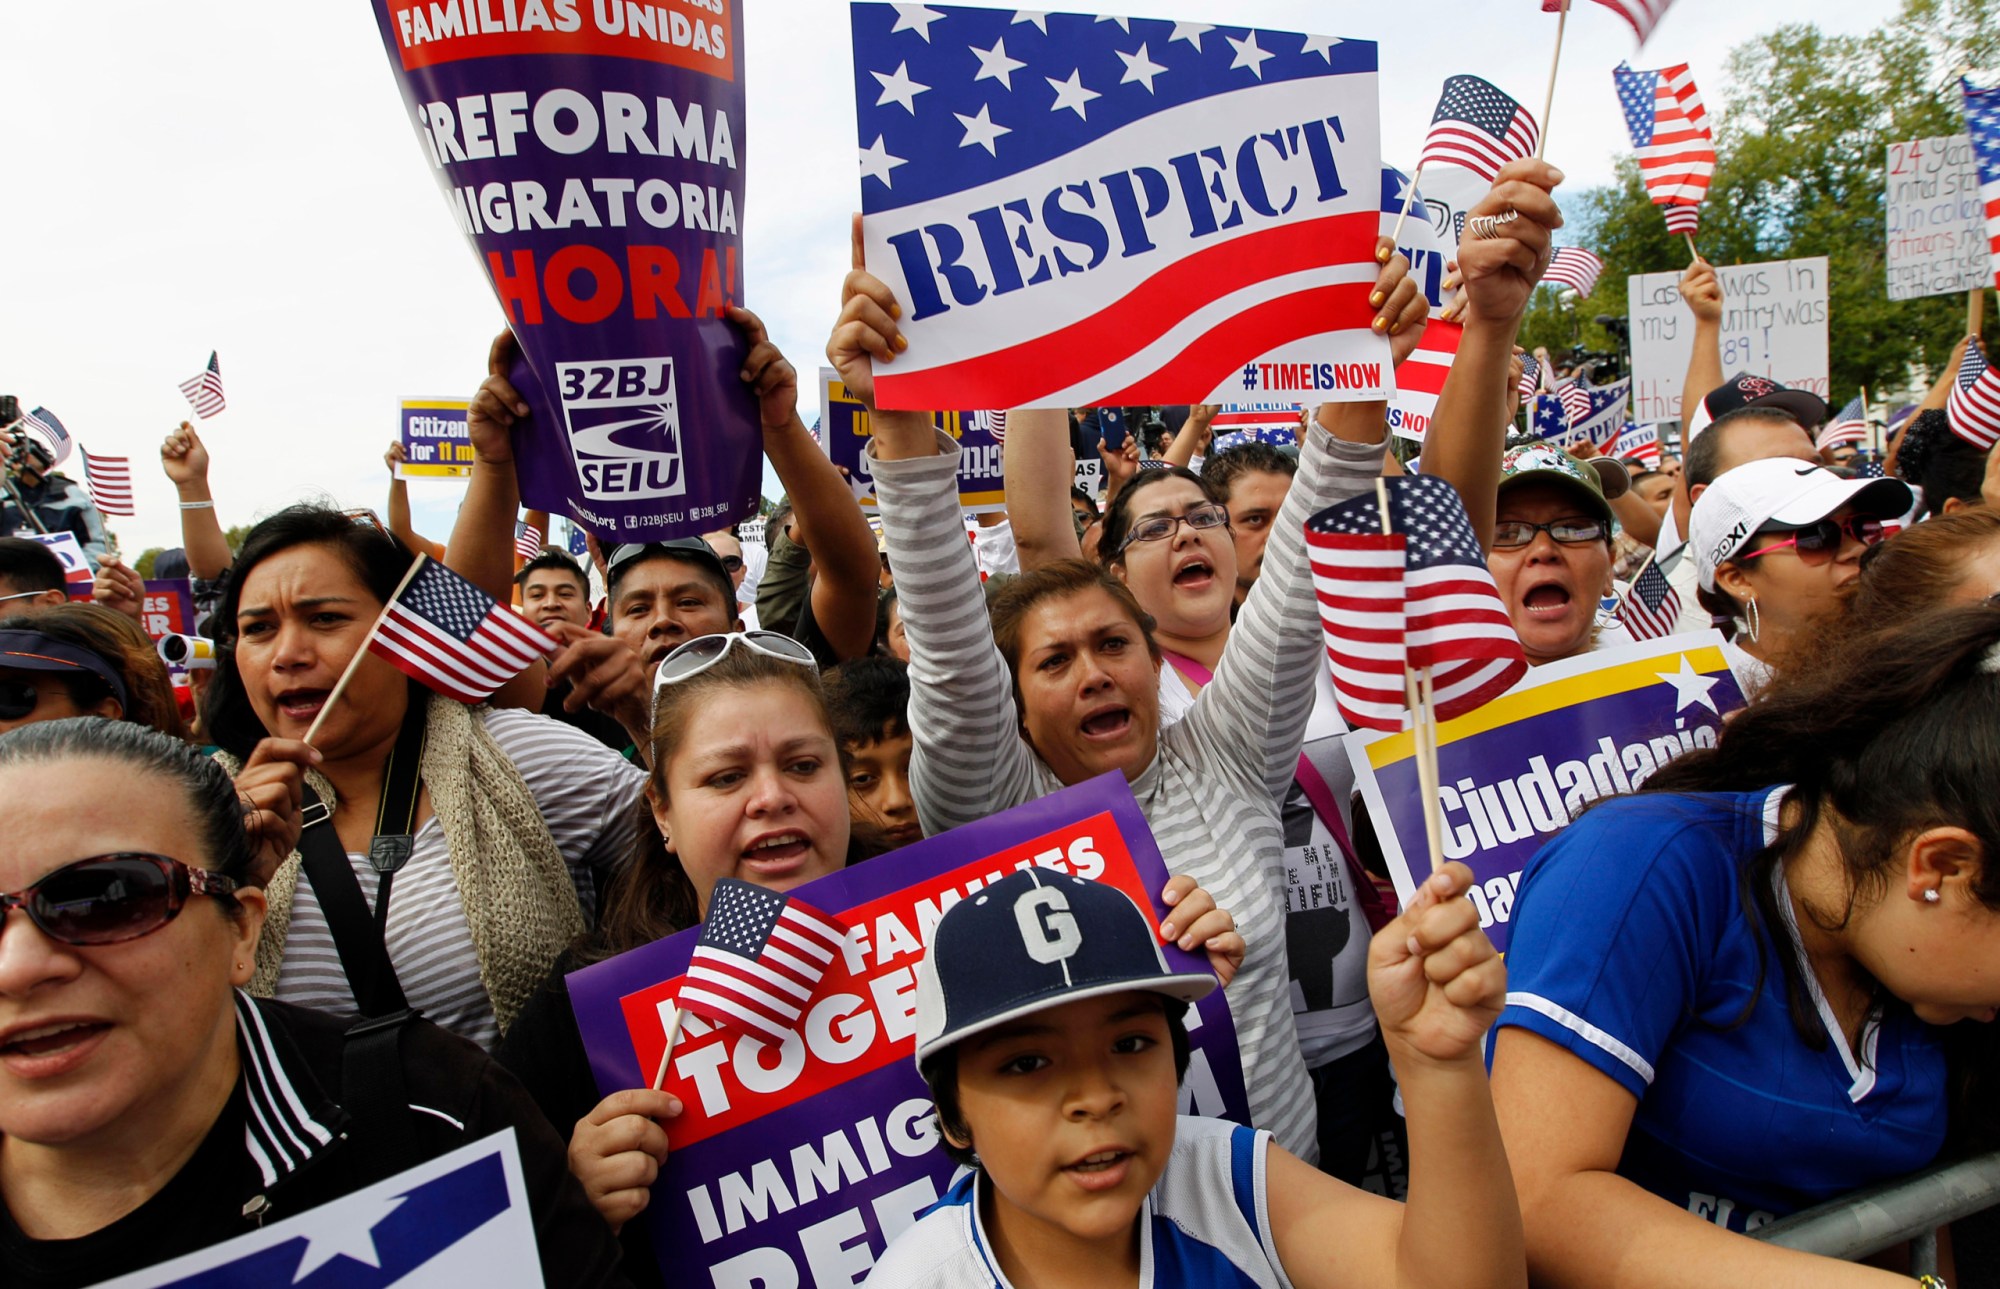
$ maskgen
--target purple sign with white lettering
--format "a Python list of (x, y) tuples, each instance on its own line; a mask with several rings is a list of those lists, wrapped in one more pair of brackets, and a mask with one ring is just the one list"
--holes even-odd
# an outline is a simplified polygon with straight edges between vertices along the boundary
[[(946, 1190), (955, 1166), (939, 1148), (930, 1094), (914, 1065), (915, 968), (943, 911), (1017, 869), (1038, 865), (1116, 886), (1162, 921), (1166, 866), (1127, 784), (1113, 773), (819, 879), (789, 893), (845, 926), (845, 943), (803, 1005), (797, 1028), (780, 1043), (687, 1015), (662, 1086), (680, 1098), (686, 1110), (667, 1125), (671, 1149), (645, 1214), (668, 1281), (738, 1287), (857, 1284), (891, 1241)], [(567, 979), (572, 1004), (601, 1093), (652, 1084), (700, 927), (573, 973)], [(1187, 1012), (1192, 1057), (1181, 1095), (1183, 1112), (1249, 1121), (1234, 1027), (1220, 989)], [(1166, 943), (1162, 950), (1172, 971), (1208, 970), (1207, 960)]]
[(457, 222), (491, 281), (522, 351), (510, 374), (533, 414), (514, 430), (513, 449), (524, 500), (531, 507), (572, 516), (607, 541), (652, 540), (716, 530), (755, 515), (760, 497), (761, 439), (754, 400), (737, 375), (748, 346), (723, 311), (742, 300), (740, 219), (743, 197), (744, 99), (739, 0), (683, 0), (672, 6), (616, 0), (375, 0), (378, 25), (423, 150)]

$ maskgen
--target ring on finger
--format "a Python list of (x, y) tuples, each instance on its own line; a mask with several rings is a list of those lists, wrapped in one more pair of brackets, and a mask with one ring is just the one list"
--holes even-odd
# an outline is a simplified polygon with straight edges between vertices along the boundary
[(1501, 228), (1519, 218), (1518, 210), (1510, 206), (1502, 214), (1472, 216), (1468, 222), (1468, 230), (1475, 240), (1490, 240), (1499, 236)]

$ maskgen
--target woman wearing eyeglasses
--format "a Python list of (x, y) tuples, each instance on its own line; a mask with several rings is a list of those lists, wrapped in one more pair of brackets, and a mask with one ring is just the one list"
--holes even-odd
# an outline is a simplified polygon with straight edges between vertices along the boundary
[(267, 909), (235, 785), (221, 767), (186, 744), (129, 722), (65, 718), (0, 736), (0, 799), (9, 803), (9, 827), (0, 831), (0, 1282), (14, 1289), (93, 1284), (257, 1230), (506, 1128), (515, 1130), (545, 1278), (552, 1284), (620, 1284), (615, 1245), (563, 1168), (561, 1145), (519, 1086), (477, 1049), (420, 1020), (405, 1026), (387, 1052), (382, 1097), (372, 1099), (345, 1083), (342, 1021), (245, 994)]
[(243, 784), (260, 784), (294, 768), (243, 763), (264, 739), (300, 741), (324, 713), (312, 744), (322, 758), (306, 772), (312, 795), (298, 853), (270, 874), (271, 916), (258, 947), (253, 993), (346, 1016), (386, 1014), (410, 1005), (453, 1032), (490, 1048), (543, 979), (559, 951), (593, 921), (600, 885), (630, 850), (644, 774), (585, 732), (526, 711), (469, 706), (428, 690), (373, 653), (362, 653), (344, 696), (329, 709), (330, 694), (413, 560), (409, 551), (384, 531), (323, 508), (296, 505), (266, 519), (247, 535), (216, 616), (217, 666), (204, 705), (205, 728)]
[(1689, 543), (1696, 557), (1702, 606), (1726, 624), (1728, 659), (1747, 692), (1763, 690), (1776, 670), (1782, 670), (1818, 624), (1841, 612), (1843, 591), (1859, 576), (1862, 552), (1884, 539), (1884, 522), (1908, 512), (1913, 499), (1908, 485), (1896, 478), (1854, 480), (1788, 458), (1753, 461), (1723, 473), (1697, 500), (1690, 520)]
[(1537, 665), (1571, 657), (1626, 639), (1622, 630), (1607, 632), (1599, 621), (1599, 601), (1612, 587), (1612, 512), (1609, 501), (1625, 494), (1629, 479), (1622, 465), (1601, 456), (1584, 460), (1544, 443), (1508, 449), (1502, 459), (1495, 509), (1495, 523), (1487, 563), (1530, 664)]

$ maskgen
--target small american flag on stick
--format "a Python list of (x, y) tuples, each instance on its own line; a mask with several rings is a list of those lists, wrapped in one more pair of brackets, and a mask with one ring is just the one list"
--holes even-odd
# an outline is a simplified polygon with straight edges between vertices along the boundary
[(532, 560), (542, 553), (544, 542), (543, 535), (526, 521), (517, 521), (515, 539), (515, 552), (522, 560)]
[(1550, 266), (1541, 280), (1541, 284), (1572, 289), (1580, 296), (1588, 296), (1593, 292), (1603, 268), (1603, 261), (1591, 251), (1577, 247), (1563, 247), (1555, 250)]
[(412, 575), (386, 607), (368, 644), (371, 650), (425, 685), (462, 702), (479, 703), (537, 659), (560, 648), (558, 641), (451, 570), (421, 555)]
[(1431, 475), (1383, 480), (1389, 518), (1385, 535), (1379, 495), (1367, 493), (1320, 512), (1308, 521), (1306, 536), (1338, 704), (1350, 723), (1394, 732), (1406, 726), (1406, 671), (1432, 668), (1437, 720), (1449, 720), (1473, 710), (1513, 685), (1527, 671), (1526, 659), (1458, 494), (1448, 483)]
[(1676, 629), (1682, 608), (1679, 596), (1655, 560), (1649, 559), (1618, 605), (1616, 615), (1635, 640), (1650, 640), (1670, 634)]
[(1655, 70), (1636, 70), (1623, 63), (1614, 72), (1614, 83), (1649, 197), (1654, 204), (1661, 207), (1670, 233), (1691, 236), (1699, 227), (1699, 213), (1715, 169), (1716, 155), (1704, 106), (1687, 64)]
[(1996, 282), (2000, 282), (2000, 87), (1982, 88), (1975, 86), (1969, 78), (1960, 77), (1964, 118), (1977, 162), (1989, 252), (1989, 267), (1994, 271)]
[(92, 455), (86, 448), (82, 453), (85, 469), (87, 487), (98, 510), (106, 515), (135, 516), (129, 458)]
[(1522, 372), (1518, 385), (1518, 393), (1523, 401), (1531, 399), (1539, 392), (1541, 380), (1541, 365), (1533, 355), (1523, 354), (1522, 359)]
[(22, 417), (21, 424), (24, 428), (42, 438), (52, 455), (51, 465), (58, 465), (67, 459), (74, 445), (70, 435), (63, 424), (53, 413), (42, 407), (36, 407)]
[(206, 367), (194, 377), (180, 384), (180, 390), (190, 403), (196, 416), (204, 420), (224, 410), (226, 406), (217, 353), (212, 351)]
[(846, 927), (837, 919), (796, 898), (730, 877), (716, 882), (701, 935), (677, 999), (678, 1007), (720, 1024), (741, 1026), (780, 1043), (794, 1031), (815, 988), (832, 965), (845, 939)]
[(1418, 170), (1435, 165), (1451, 165), (1467, 169), (1491, 183), (1504, 165), (1534, 155), (1541, 133), (1531, 114), (1508, 94), (1478, 76), (1456, 75), (1447, 78), (1419, 159)]
[[(1616, 13), (1633, 27), (1641, 44), (1646, 41), (1654, 27), (1670, 6), (1673, 0), (1596, 0), (1600, 4)], [(1566, 5), (1573, 8), (1580, 0), (1542, 0), (1542, 12), (1554, 13), (1562, 11)]]
[(1979, 344), (1975, 342), (1968, 345), (1956, 379), (1949, 395), (1946, 410), (1949, 427), (1957, 436), (1981, 450), (1991, 450), (2000, 437), (2000, 376), (1991, 369)]
[(1819, 431), (1815, 441), (1817, 449), (1824, 450), (1841, 444), (1866, 442), (1869, 437), (1870, 428), (1865, 418), (1864, 399), (1858, 394), (1850, 403), (1842, 407), (1829, 424)]

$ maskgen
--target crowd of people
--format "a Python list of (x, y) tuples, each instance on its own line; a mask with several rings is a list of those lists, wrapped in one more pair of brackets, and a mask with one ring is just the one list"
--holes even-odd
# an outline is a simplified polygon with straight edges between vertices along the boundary
[[(797, 371), (745, 309), (743, 383), (785, 498), (761, 529), (518, 555), (513, 435), (550, 433), (507, 379), (514, 339), (500, 335), (467, 417), (475, 464), (445, 540), (415, 533), (405, 483), (392, 479), (384, 518), (307, 502), (264, 515), (232, 548), (194, 426), (167, 434), (159, 462), (180, 495), (184, 564), (214, 661), (175, 679), (140, 625), (134, 582), (93, 515), (64, 515), (97, 568), (93, 602), (70, 602), (63, 567), (42, 542), (0, 538), (0, 1036), (0, 1281), (19, 1286), (93, 1284), (292, 1216), (508, 1125), (516, 1131), (547, 1283), (672, 1283), (641, 1214), (686, 1197), (658, 1187), (681, 1101), (665, 1090), (599, 1088), (564, 981), (571, 972), (701, 924), (725, 878), (782, 891), (1110, 772), (1125, 778), (1171, 872), (1159, 923), (1114, 889), (1044, 870), (1018, 873), (938, 921), (921, 971), (915, 1056), (961, 1182), (882, 1254), (870, 1283), (1644, 1285), (1908, 1283), (1893, 1264), (1840, 1263), (1745, 1238), (1772, 1220), (1992, 1141), (1989, 1025), (2000, 999), (2000, 481), (1949, 424), (1948, 369), (1875, 478), (1815, 444), (1825, 402), (1722, 370), (1716, 274), (1697, 260), (1680, 290), (1696, 325), (1680, 450), (1651, 469), (1518, 436), (1522, 321), (1562, 221), (1553, 167), (1516, 161), (1471, 214), (1507, 217), (1461, 243), (1451, 279), (1464, 334), (1419, 463), (1458, 492), (1530, 665), (1568, 660), (1630, 640), (1605, 604), (1654, 564), (1680, 593), (1682, 631), (1719, 629), (1749, 704), (1720, 735), (1552, 835), (1522, 877), (1504, 967), (1450, 863), (1400, 906), (1353, 783), (1305, 543), (1306, 519), (1400, 471), (1380, 402), (1308, 408), (1295, 446), (1214, 447), (1213, 407), (1178, 408), (1114, 436), (1094, 408), (1010, 411), (1004, 516), (960, 512), (957, 443), (928, 414), (876, 410), (873, 377), (907, 350), (898, 300), (856, 257), (826, 356), (871, 414), (877, 528), (799, 417)], [(419, 552), (541, 625), (558, 646), (477, 705), (438, 693), (361, 650)], [(1248, 1126), (1176, 1115), (1189, 1003), (1219, 987), (1228, 1001), (1249, 1098)], [(1387, 238), (1370, 301), (1397, 363), (1417, 349), (1429, 307)], [(1053, 982), (1005, 907), (1055, 899), (1087, 947)], [(11, 506), (72, 507), (74, 486), (17, 452)], [(1170, 972), (1163, 943), (1208, 956), (1211, 973)], [(1102, 464), (1102, 495), (1076, 487), (1082, 456)]]

